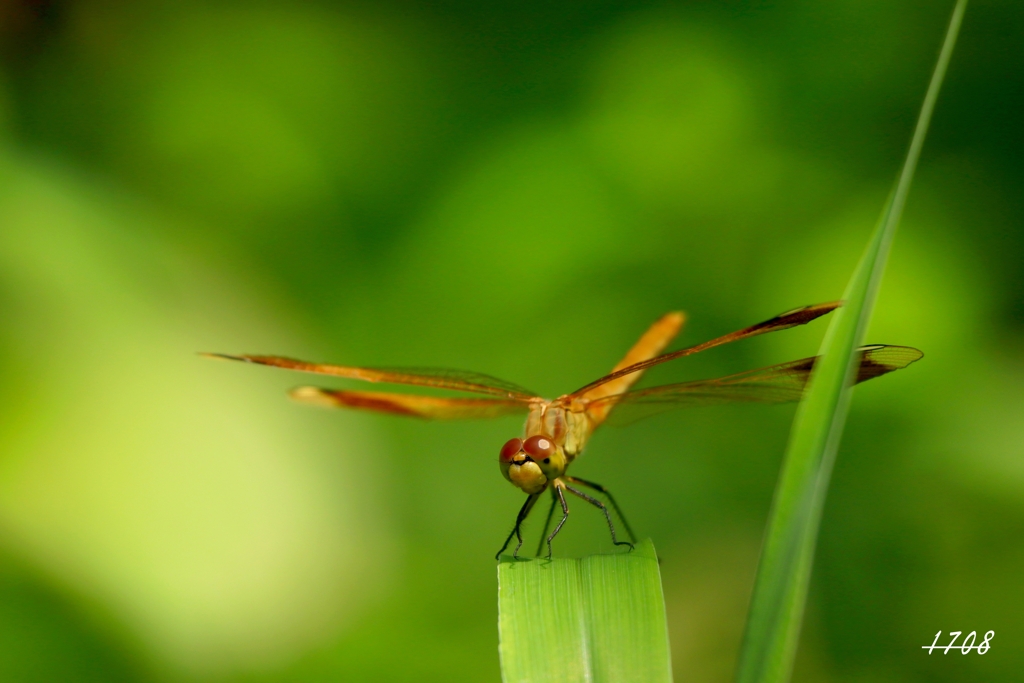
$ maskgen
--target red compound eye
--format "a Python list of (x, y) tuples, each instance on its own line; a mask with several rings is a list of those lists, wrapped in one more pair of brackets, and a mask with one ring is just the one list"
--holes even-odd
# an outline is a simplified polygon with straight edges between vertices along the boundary
[(517, 438), (513, 438), (505, 443), (500, 452), (500, 459), (504, 462), (511, 462), (521, 450), (523, 446), (523, 441)]
[(541, 435), (535, 435), (527, 439), (523, 444), (523, 450), (534, 459), (540, 459), (549, 458), (555, 451), (555, 445), (548, 437)]

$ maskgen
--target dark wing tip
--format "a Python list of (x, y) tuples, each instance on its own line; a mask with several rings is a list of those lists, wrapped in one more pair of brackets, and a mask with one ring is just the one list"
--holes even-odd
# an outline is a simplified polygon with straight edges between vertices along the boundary
[(793, 324), (802, 324), (810, 321), (829, 313), (842, 306), (844, 302), (840, 300), (810, 305), (796, 308), (777, 315), (768, 322), (778, 322), (784, 319), (792, 319)]
[(286, 362), (292, 360), (283, 357), (252, 355), (247, 354), (239, 355), (205, 352), (199, 352), (198, 355), (215, 360), (225, 360), (241, 362), (250, 364), (265, 365), (281, 367), (290, 367), (282, 364), (282, 360)]
[(856, 377), (856, 383), (865, 381), (898, 370), (903, 369), (924, 357), (924, 353), (914, 347), (874, 344), (861, 347), (860, 351), (861, 357)]
[(250, 362), (247, 357), (213, 352), (197, 352), (197, 355), (207, 358), (218, 360), (228, 360)]
[(842, 300), (822, 303), (800, 307), (784, 312), (744, 330), (745, 336), (787, 329), (806, 324), (839, 308), (843, 304)]

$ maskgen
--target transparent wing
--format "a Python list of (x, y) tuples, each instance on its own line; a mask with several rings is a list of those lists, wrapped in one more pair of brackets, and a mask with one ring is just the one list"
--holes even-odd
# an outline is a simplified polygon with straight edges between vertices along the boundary
[(330, 407), (338, 407), (401, 415), (426, 419), (448, 420), (493, 418), (526, 413), (530, 404), (514, 399), (475, 398), (452, 398), (378, 392), (333, 390), (306, 386), (293, 389), (289, 396), (300, 402)]
[(277, 356), (243, 355), (231, 355), (215, 353), (203, 353), (207, 357), (239, 361), (317, 374), (354, 379), (371, 382), (422, 386), (498, 396), (508, 399), (526, 401), (536, 397), (533, 392), (506, 381), (480, 373), (450, 369), (422, 368), (369, 368), (313, 363)]
[(573, 392), (570, 397), (581, 397), (591, 392), (595, 388), (629, 374), (644, 370), (655, 365), (700, 352), (721, 345), (766, 333), (782, 330), (805, 324), (838, 308), (842, 303), (837, 301), (814, 305), (792, 310), (755, 325), (730, 333), (695, 346), (660, 355), (612, 372)]
[[(714, 405), (739, 402), (770, 403), (799, 401), (818, 357), (812, 357), (719, 378), (659, 386), (607, 397), (590, 403), (587, 408), (588, 413), (593, 407), (607, 411), (603, 403), (613, 403), (615, 408), (611, 423), (627, 424), (643, 417), (677, 407)], [(855, 383), (859, 383), (905, 367), (923, 357), (923, 352), (910, 347), (883, 345), (864, 346), (859, 350), (860, 358)]]

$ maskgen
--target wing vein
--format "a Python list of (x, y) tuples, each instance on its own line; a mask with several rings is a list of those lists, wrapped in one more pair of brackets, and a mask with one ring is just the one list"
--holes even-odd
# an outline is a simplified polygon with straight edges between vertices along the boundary
[[(631, 412), (642, 417), (675, 407), (715, 405), (740, 402), (781, 403), (800, 400), (818, 358), (811, 357), (714, 379), (693, 381), (652, 387), (596, 399), (588, 404), (587, 411), (613, 403), (616, 413), (625, 410), (628, 414), (633, 406), (641, 406), (642, 410)], [(923, 357), (923, 353), (912, 347), (885, 345), (870, 345), (859, 349), (860, 358), (855, 383), (863, 382), (906, 367)], [(620, 423), (631, 419), (627, 416)]]
[(535, 398), (535, 394), (520, 386), (482, 373), (444, 368), (373, 368), (314, 363), (278, 356), (246, 355), (233, 355), (214, 353), (200, 354), (208, 357), (238, 361), (316, 374), (353, 379), (375, 383), (387, 383), (420, 386), (491, 395), (518, 401), (528, 401)]
[(842, 302), (834, 301), (800, 308), (784, 313), (762, 322), (702, 343), (691, 347), (667, 353), (639, 362), (606, 375), (573, 392), (568, 396), (579, 397), (597, 387), (622, 377), (674, 359), (695, 354), (714, 347), (766, 333), (778, 331), (805, 324), (834, 310), (840, 306)]

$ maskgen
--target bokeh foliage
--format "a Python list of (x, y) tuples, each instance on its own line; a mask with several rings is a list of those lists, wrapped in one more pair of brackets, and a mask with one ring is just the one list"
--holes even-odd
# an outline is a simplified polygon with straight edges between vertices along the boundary
[[(691, 314), (682, 340), (695, 342), (802, 304), (837, 298), (861, 251), (901, 158), (950, 7), (925, 0), (750, 3), (193, 3), (100, 1), (29, 3), (7, 0), (0, 10), (0, 679), (14, 681), (498, 680), (494, 554), (522, 500), (496, 471), (497, 448), (520, 428), (517, 422), (429, 424), (304, 409), (282, 396), (299, 379), (271, 371), (201, 361), (194, 350), (269, 352), (358, 364), (455, 366), (496, 374), (549, 395), (573, 389), (608, 369), (651, 320), (671, 308)], [(907, 371), (858, 388), (826, 506), (796, 681), (1002, 681), (1024, 669), (1019, 621), (1024, 563), (1024, 343), (1024, 138), (1021, 127), (1024, 7), (994, 0), (971, 5), (867, 341), (917, 345), (927, 357)], [(612, 487), (640, 534), (653, 537), (660, 553), (677, 679), (725, 682), (731, 678), (762, 531), (793, 409), (738, 407), (672, 414), (598, 435), (576, 472)], [(652, 373), (647, 382), (710, 376), (813, 354), (823, 324), (708, 353)], [(938, 630), (997, 631), (988, 655), (927, 655), (920, 650)], [(580, 556), (609, 546), (601, 518), (578, 509), (555, 549)]]

